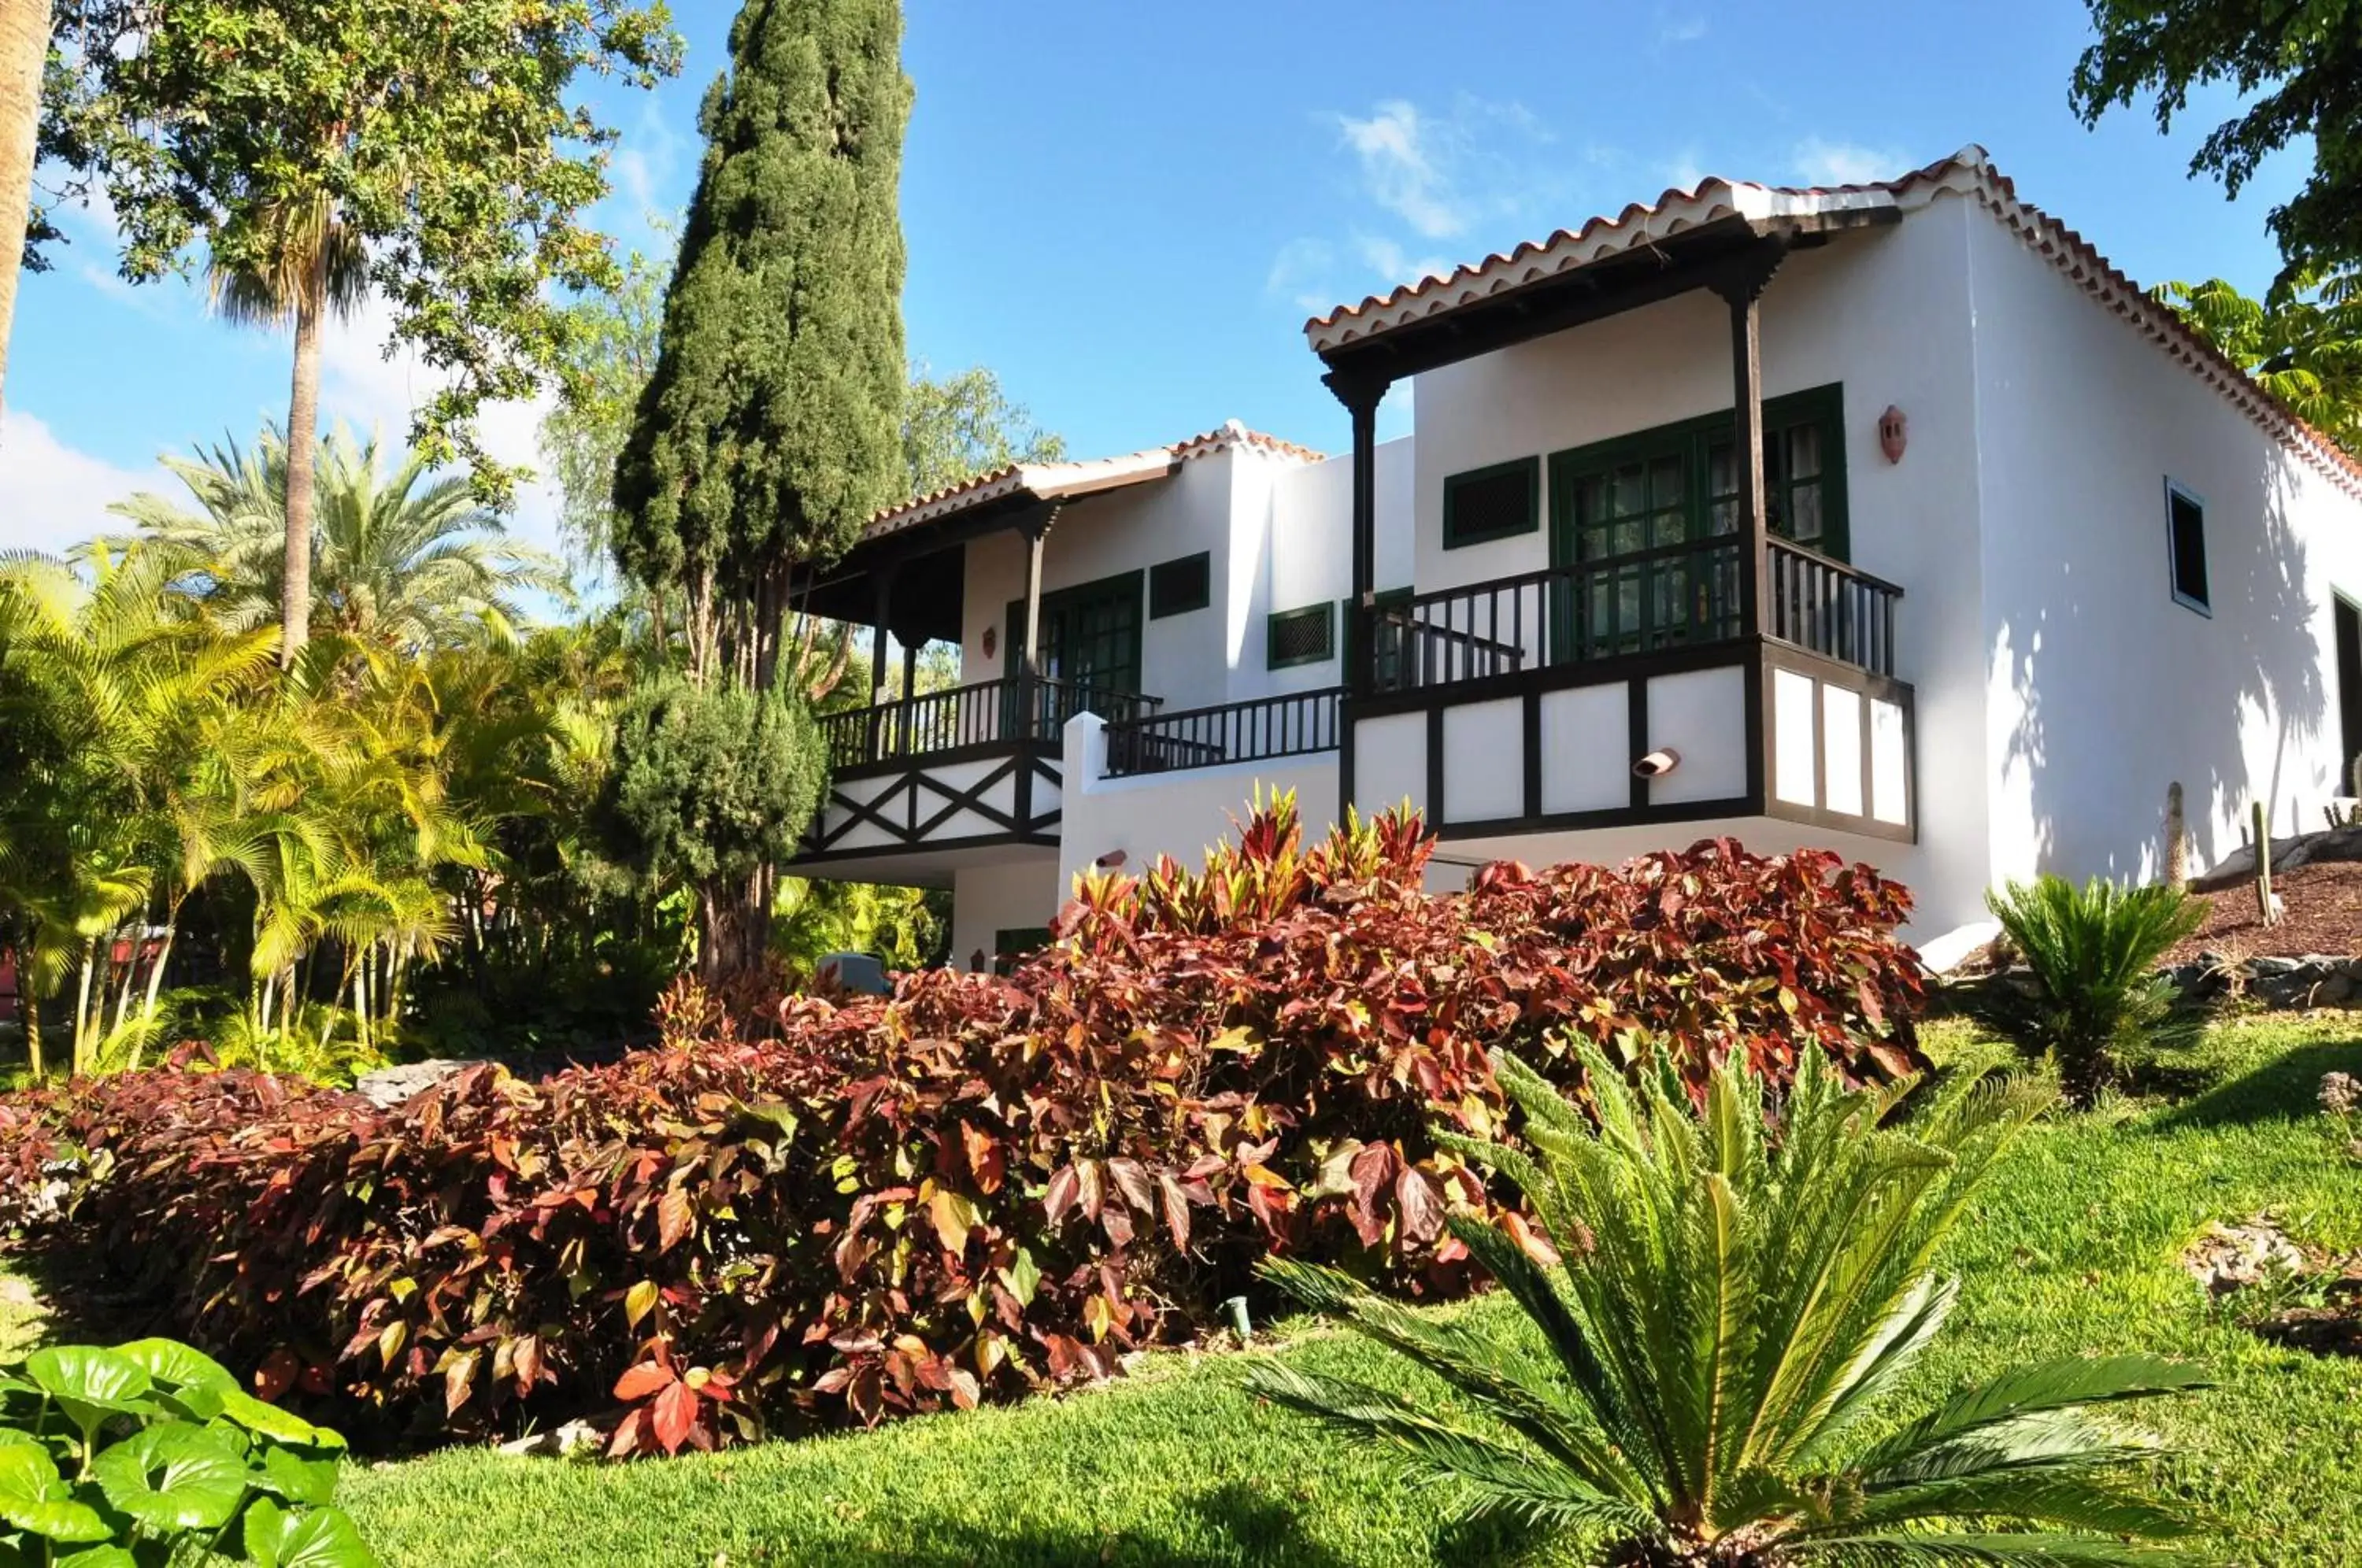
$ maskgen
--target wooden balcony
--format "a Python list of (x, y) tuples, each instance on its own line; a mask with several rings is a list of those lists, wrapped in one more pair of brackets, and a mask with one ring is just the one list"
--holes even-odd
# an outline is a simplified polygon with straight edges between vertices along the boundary
[[(1362, 611), (1342, 723), (1348, 798), (1374, 807), (1410, 796), (1446, 836), (1481, 836), (1722, 817), (1774, 816), (1885, 838), (1913, 838), (1912, 688), (1895, 678), (1899, 587), (1808, 548), (1771, 536), (1753, 585), (1744, 536), (1734, 535), (1417, 594)], [(1634, 767), (1659, 750), (1679, 754), (1671, 770), (1643, 778)], [(1761, 634), (1749, 628), (1750, 586), (1761, 597)]]
[(1055, 850), (1060, 812), (1063, 731), (1067, 720), (1086, 710), (1120, 723), (1156, 712), (1159, 699), (1023, 674), (821, 716), (818, 723), (832, 769), (830, 790), (794, 867), (815, 871), (887, 856), (899, 857), (892, 874), (920, 885), (938, 880), (963, 856), (972, 860), (976, 852), (1032, 847)]
[(1303, 756), (1337, 749), (1341, 688), (1252, 699), (1174, 712), (1148, 712), (1108, 723), (1106, 776), (1115, 778), (1178, 771)]

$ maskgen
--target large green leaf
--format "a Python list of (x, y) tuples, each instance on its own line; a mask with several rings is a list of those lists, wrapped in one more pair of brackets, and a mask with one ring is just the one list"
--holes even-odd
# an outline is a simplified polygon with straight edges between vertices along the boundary
[(92, 1474), (108, 1502), (143, 1525), (160, 1531), (215, 1529), (229, 1521), (247, 1494), (249, 1475), (242, 1451), (224, 1431), (175, 1421), (155, 1424), (103, 1451), (93, 1463)]
[(166, 1338), (149, 1338), (116, 1346), (115, 1353), (140, 1367), (154, 1382), (177, 1388), (205, 1387), (219, 1390), (235, 1390), (239, 1386), (237, 1378), (219, 1363), (189, 1346)]
[(379, 1561), (361, 1540), (358, 1529), (343, 1511), (327, 1507), (297, 1512), (284, 1509), (266, 1497), (256, 1501), (246, 1516), (243, 1528), (247, 1559), (256, 1568), (380, 1568)]
[(141, 1568), (130, 1551), (119, 1545), (101, 1544), (58, 1555), (54, 1560), (59, 1568)]
[[(149, 1375), (136, 1361), (117, 1351), (94, 1346), (61, 1346), (35, 1352), (25, 1363), (25, 1372), (36, 1386), (71, 1409), (76, 1407), (98, 1411), (140, 1412), (149, 1408), (144, 1398), (153, 1387)], [(86, 1429), (96, 1423), (77, 1419)]]
[(221, 1393), (223, 1418), (241, 1428), (279, 1442), (326, 1450), (342, 1450), (346, 1445), (344, 1438), (334, 1430), (315, 1425), (288, 1411), (235, 1387)]
[(45, 1449), (37, 1446), (11, 1445), (0, 1448), (0, 1518), (17, 1529), (55, 1541), (83, 1542), (106, 1540), (114, 1533), (94, 1508), (76, 1500)]
[(334, 1457), (313, 1458), (286, 1448), (270, 1446), (260, 1456), (260, 1465), (250, 1476), (255, 1487), (298, 1504), (326, 1504), (333, 1496), (338, 1476), (338, 1463)]

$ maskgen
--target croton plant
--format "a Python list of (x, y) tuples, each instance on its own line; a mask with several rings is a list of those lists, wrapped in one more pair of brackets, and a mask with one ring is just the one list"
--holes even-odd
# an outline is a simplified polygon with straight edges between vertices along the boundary
[(891, 996), (842, 1003), (800, 997), (758, 1017), (736, 1015), (686, 988), (667, 998), (662, 1047), (535, 1084), (477, 1066), (391, 1110), (289, 1080), (186, 1064), (0, 1100), (0, 1211), (30, 1221), (58, 1170), (81, 1173), (50, 1226), (84, 1243), (202, 1344), (320, 1402), (358, 1435), (440, 1439), (606, 1410), (617, 1453), (706, 1446), (757, 1430), (962, 1406), (1116, 1370), (1127, 1351), (1206, 1324), (1267, 1254), (1307, 1257), (1409, 1295), (1464, 1291), (1476, 1269), (1443, 1222), (1454, 1211), (1492, 1213), (1543, 1256), (1553, 1241), (1429, 1131), (1514, 1141), (1518, 1125), (1487, 1060), (1496, 1047), (1578, 1089), (1583, 1069), (1559, 1042), (1580, 1035), (1619, 1059), (1662, 1051), (1694, 1088), (1735, 1052), (1777, 1086), (1811, 1052), (1869, 1081), (1914, 1066), (1918, 964), (1894, 933), (1909, 907), (1903, 889), (1824, 852), (1764, 858), (1719, 840), (1617, 867), (1489, 866), (1461, 893), (1424, 890), (1429, 841), (1412, 815), (1351, 822), (1308, 848), (1287, 800), (1260, 809), (1198, 873), (1171, 864), (1082, 886), (1050, 945), (1005, 977), (937, 970), (900, 977)]

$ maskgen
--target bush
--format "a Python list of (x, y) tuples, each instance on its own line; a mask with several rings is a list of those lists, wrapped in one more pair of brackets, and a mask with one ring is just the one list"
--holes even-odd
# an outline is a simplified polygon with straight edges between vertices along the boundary
[(0, 1381), (0, 1545), (9, 1562), (68, 1562), (111, 1568), (228, 1557), (264, 1568), (376, 1568), (349, 1518), (331, 1506), (344, 1440), (252, 1396), (221, 1365), (182, 1343), (152, 1338), (115, 1347), (63, 1346), (39, 1350)]
[(61, 1152), (90, 1162), (73, 1211), (98, 1254), (145, 1269), (133, 1283), (221, 1353), (334, 1391), (351, 1423), (439, 1437), (624, 1403), (616, 1451), (711, 1444), (734, 1432), (955, 1406), (1114, 1371), (1129, 1349), (1187, 1331), (1273, 1252), (1309, 1256), (1414, 1294), (1463, 1290), (1472, 1264), (1444, 1216), (1496, 1208), (1483, 1179), (1429, 1134), (1435, 1120), (1477, 1137), (1507, 1136), (1507, 1107), (1486, 1055), (1506, 1048), (1562, 1084), (1582, 1071), (1551, 1039), (1568, 1030), (1626, 1060), (1642, 1037), (1665, 1039), (1676, 1071), (1701, 1090), (1715, 1059), (1738, 1054), (1777, 1084), (1816, 1051), (1857, 1079), (1882, 1079), (1915, 1064), (1916, 958), (1893, 937), (1908, 898), (1872, 872), (1817, 852), (1766, 860), (1719, 841), (1604, 870), (1490, 866), (1462, 896), (1421, 892), (1428, 849), (1414, 818), (1351, 824), (1308, 852), (1283, 801), (1195, 877), (1161, 864), (1142, 880), (1088, 883), (1060, 920), (1061, 938), (1007, 978), (933, 970), (901, 977), (891, 998), (786, 1003), (774, 1038), (751, 1040), (699, 992), (676, 988), (660, 1018), (667, 1047), (533, 1086), (477, 1067), (393, 1111), (247, 1073), (133, 1075), (0, 1102), (0, 1203), (32, 1200)]
[(1895, 1092), (1848, 1090), (1823, 1059), (1807, 1059), (1774, 1116), (1762, 1078), (1734, 1059), (1716, 1069), (1699, 1115), (1666, 1074), (1640, 1071), (1637, 1090), (1595, 1055), (1588, 1087), (1597, 1122), (1511, 1058), (1498, 1066), (1535, 1132), (1527, 1150), (1440, 1137), (1512, 1178), (1555, 1231), (1584, 1233), (1587, 1245), (1542, 1264), (1496, 1224), (1455, 1215), (1451, 1229), (1485, 1260), (1529, 1320), (1525, 1335), (1421, 1319), (1331, 1270), (1286, 1259), (1264, 1265), (1290, 1295), (1437, 1375), (1416, 1399), (1266, 1360), (1249, 1375), (1252, 1390), (1400, 1458), (1415, 1479), (1452, 1483), (1473, 1515), (1497, 1508), (1551, 1531), (1604, 1530), (1598, 1562), (1656, 1568), (1778, 1568), (1814, 1561), (2030, 1567), (2158, 1561), (2115, 1538), (2188, 1537), (2193, 1524), (2136, 1487), (2152, 1453), (2097, 1408), (2204, 1386), (2200, 1372), (2147, 1356), (2069, 1359), (2013, 1370), (1900, 1428), (1882, 1408), (1938, 1336), (1960, 1288), (1929, 1262), (2002, 1153), (2047, 1105), (2048, 1092), (1963, 1080), (1907, 1103)]
[(2031, 886), (2014, 882), (1986, 899), (2011, 945), (2030, 967), (2030, 984), (2003, 974), (1985, 988), (1973, 1008), (1979, 1018), (2034, 1060), (2053, 1057), (2070, 1101), (2087, 1107), (2115, 1074), (2118, 1059), (2125, 1051), (2187, 1039), (2198, 1021), (2175, 1018), (2176, 988), (2156, 967), (2168, 950), (2198, 930), (2206, 905), (2170, 885), (2125, 889), (2100, 878), (2080, 888), (2055, 875), (2045, 875)]

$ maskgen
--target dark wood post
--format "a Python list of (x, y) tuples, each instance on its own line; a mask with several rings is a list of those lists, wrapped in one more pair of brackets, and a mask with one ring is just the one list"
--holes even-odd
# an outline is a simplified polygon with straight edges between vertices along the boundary
[(1767, 237), (1738, 259), (1731, 276), (1716, 289), (1729, 305), (1734, 390), (1734, 458), (1738, 473), (1740, 533), (1745, 554), (1739, 575), (1742, 634), (1753, 638), (1768, 633), (1771, 606), (1769, 537), (1760, 334), (1760, 298), (1786, 254), (1785, 240)]
[(871, 666), (868, 754), (873, 760), (884, 757), (891, 723), (883, 705), (894, 571), (890, 567), (882, 567), (873, 578), (876, 594)]
[(1351, 537), (1350, 591), (1342, 626), (1344, 696), (1341, 703), (1339, 738), (1341, 810), (1354, 802), (1354, 721), (1352, 711), (1352, 699), (1368, 691), (1371, 662), (1369, 651), (1374, 629), (1371, 621), (1375, 595), (1375, 414), (1390, 383), (1384, 379), (1341, 369), (1329, 371), (1322, 379), (1349, 412), (1352, 434), (1350, 526)]

